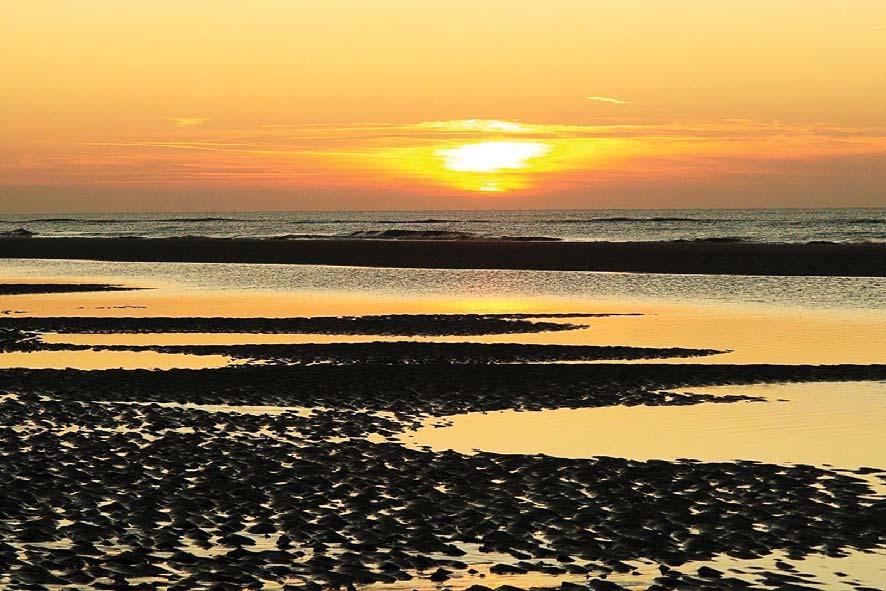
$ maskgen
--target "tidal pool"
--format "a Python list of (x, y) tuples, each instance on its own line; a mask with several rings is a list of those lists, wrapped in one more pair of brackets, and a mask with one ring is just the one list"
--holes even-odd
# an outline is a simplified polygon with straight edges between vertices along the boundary
[[(703, 359), (702, 363), (857, 364), (883, 363), (886, 338), (886, 278), (818, 277), (764, 277), (564, 272), (421, 269), (383, 269), (289, 265), (253, 265), (10, 260), (0, 259), (6, 282), (79, 282), (123, 284), (147, 289), (134, 291), (0, 296), (0, 312), (13, 316), (211, 316), (266, 317), (451, 313), (639, 313), (643, 316), (619, 316), (575, 320), (589, 327), (572, 331), (524, 334), (409, 338), (418, 341), (510, 342), (532, 344), (570, 344), (705, 348), (731, 351)], [(363, 342), (403, 338), (372, 335), (318, 335), (168, 334), (44, 335), (48, 342), (58, 343), (141, 345), (333, 342)], [(697, 359), (670, 359), (657, 363), (697, 363)]]
[(478, 450), (509, 454), (542, 454), (570, 458), (610, 456), (640, 460), (659, 459), (665, 460), (692, 459), (711, 462), (718, 461), (751, 460), (780, 464), (830, 465), (842, 468), (874, 467), (886, 470), (886, 382), (820, 382), (804, 383), (703, 387), (681, 390), (713, 394), (738, 394), (765, 398), (765, 402), (709, 403), (687, 406), (623, 406), (522, 412), (513, 410), (446, 417), (447, 425), (441, 427), (441, 418), (430, 420), (422, 428), (403, 434), (403, 441), (410, 446), (471, 453)]
[(155, 370), (178, 369), (204, 369), (219, 368), (238, 363), (225, 355), (198, 355), (175, 353), (163, 353), (151, 351), (130, 351), (61, 350), (55, 351), (13, 352), (0, 353), (0, 369), (16, 368), (39, 369), (64, 369), (69, 368), (85, 370), (124, 369), (146, 369)]

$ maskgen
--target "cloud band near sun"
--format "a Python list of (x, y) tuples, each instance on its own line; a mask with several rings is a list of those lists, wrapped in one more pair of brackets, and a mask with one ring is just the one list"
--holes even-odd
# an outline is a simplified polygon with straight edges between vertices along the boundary
[(550, 124), (497, 120), (471, 119), (431, 121), (408, 124), (361, 123), (337, 125), (272, 124), (251, 129), (206, 129), (195, 123), (171, 132), (142, 137), (99, 138), (73, 146), (67, 153), (46, 158), (22, 158), (0, 164), (0, 181), (11, 183), (37, 178), (48, 184), (154, 184), (316, 187), (387, 188), (423, 194), (541, 192), (563, 191), (605, 183), (634, 183), (666, 179), (677, 182), (728, 175), (771, 175), (801, 163), (826, 162), (830, 159), (864, 158), (886, 164), (886, 130), (823, 126), (800, 126), (742, 120), (691, 123), (644, 123), (613, 125)]

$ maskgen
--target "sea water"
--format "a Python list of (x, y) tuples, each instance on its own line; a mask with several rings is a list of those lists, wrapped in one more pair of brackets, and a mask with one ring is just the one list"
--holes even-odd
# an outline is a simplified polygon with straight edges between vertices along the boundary
[(649, 241), (700, 240), (804, 243), (818, 241), (843, 242), (886, 242), (886, 208), (860, 209), (742, 209), (503, 211), (427, 211), (202, 213), (76, 214), (64, 215), (0, 214), (0, 233), (23, 229), (45, 237), (170, 237), (201, 236), (225, 238), (330, 239), (352, 238), (363, 239), (510, 239), (543, 238), (580, 241)]

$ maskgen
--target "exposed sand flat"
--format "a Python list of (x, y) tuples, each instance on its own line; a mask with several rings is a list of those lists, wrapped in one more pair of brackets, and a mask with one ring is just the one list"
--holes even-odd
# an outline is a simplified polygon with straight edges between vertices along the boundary
[(0, 283), (0, 295), (15, 295), (38, 294), (61, 293), (91, 292), (110, 291), (126, 291), (138, 288), (116, 285), (88, 283)]
[(272, 334), (288, 332), (294, 334), (314, 333), (319, 334), (436, 335), (512, 334), (545, 331), (567, 331), (585, 326), (563, 322), (558, 323), (537, 321), (542, 318), (585, 318), (610, 316), (605, 314), (551, 314), (538, 316), (518, 314), (466, 314), (456, 315), (434, 314), (415, 315), (399, 314), (394, 315), (325, 317), (254, 318), (208, 317), (164, 317), (144, 318), (122, 317), (80, 317), (8, 318), (0, 320), (0, 328), (8, 328), (62, 333), (67, 332), (78, 332), (99, 334), (153, 332), (190, 333), (198, 332), (209, 333), (235, 332)]
[(274, 240), (193, 238), (173, 239), (41, 238), (19, 239), (0, 239), (0, 258), (87, 259), (113, 261), (142, 261), (272, 263), (415, 268), (567, 270), (691, 274), (860, 276), (886, 276), (886, 246), (879, 244), (785, 244), (697, 242), (569, 242), (362, 240)]
[[(532, 271), (323, 268), (341, 274), (437, 274), (457, 292), (446, 299), (403, 294), (274, 291), (182, 289), (171, 283), (138, 292), (14, 295), (1, 297), (8, 312), (0, 321), (0, 347), (14, 367), (0, 370), (0, 484), (11, 493), (3, 506), (0, 586), (93, 587), (324, 589), (485, 591), (675, 589), (882, 588), (884, 484), (882, 461), (882, 303), (878, 278), (635, 275), (636, 281), (777, 282), (783, 293), (826, 282), (827, 309), (693, 303), (672, 304), (588, 298), (579, 288), (568, 299), (499, 294), (492, 276), (508, 274), (521, 286)], [(283, 286), (304, 283), (278, 274), (312, 268), (282, 265), (187, 265), (144, 263), (166, 279), (172, 267), (255, 270), (262, 266)], [(415, 433), (425, 423), (430, 434), (444, 436), (472, 415), (483, 419), (477, 430), (441, 447)], [(875, 295), (859, 308), (845, 306), (844, 284), (861, 283)], [(476, 274), (493, 299), (463, 294), (459, 274)], [(677, 366), (661, 360), (734, 349)], [(480, 437), (509, 437), (519, 449), (493, 447)], [(591, 284), (624, 273), (585, 273)], [(229, 364), (187, 370), (203, 359)], [(550, 285), (563, 272), (537, 272)], [(172, 361), (160, 370), (145, 354)]]
[(308, 366), (264, 365), (240, 365), (207, 370), (170, 369), (166, 371), (126, 370), (85, 371), (74, 369), (7, 369), (0, 371), (0, 391), (37, 394), (80, 401), (141, 401), (278, 406), (327, 407), (344, 411), (365, 410), (393, 412), (403, 416), (446, 416), (460, 413), (512, 409), (577, 408), (617, 405), (671, 404), (674, 397), (661, 392), (672, 389), (775, 382), (848, 381), (886, 380), (886, 365), (737, 365), (599, 364), (593, 365), (497, 364), (475, 365), (442, 363), (390, 364), (366, 363), (346, 365), (317, 364)]
[[(650, 587), (706, 590), (792, 588), (819, 580), (805, 575), (807, 561), (825, 553), (839, 559), (859, 552), (882, 553), (882, 502), (868, 482), (869, 468), (848, 472), (822, 467), (742, 462), (642, 461), (612, 457), (573, 459), (534, 455), (431, 453), (396, 445), (397, 435), (425, 412), (477, 409), (474, 387), (458, 388), (460, 402), (447, 393), (440, 407), (424, 396), (410, 399), (397, 419), (383, 413), (385, 401), (351, 396), (355, 383), (339, 372), (326, 375), (325, 384), (343, 380), (348, 386), (329, 398), (338, 408), (311, 413), (219, 413), (214, 410), (243, 396), (243, 386), (258, 387), (257, 394), (297, 402), (303, 389), (282, 387), (293, 369), (267, 367), (236, 375), (228, 370), (199, 370), (202, 396), (179, 378), (140, 389), (131, 386), (170, 372), (4, 371), (1, 375), (21, 377), (19, 395), (0, 404), (0, 440), (5, 451), (0, 481), (10, 493), (5, 511), (3, 559), (15, 567), (1, 581), (99, 588), (116, 579), (152, 581), (157, 587), (208, 588), (256, 588), (262, 580), (305, 591), (347, 587), (362, 589), (407, 583), (424, 591), (452, 578), (455, 588), (522, 590), (537, 582), (564, 591), (594, 590), (623, 591), (642, 581)], [(716, 401), (725, 404), (767, 404), (719, 396), (628, 392), (617, 380), (604, 379), (589, 394), (588, 405), (607, 407), (622, 404), (690, 407)], [(825, 575), (851, 566), (852, 577), (878, 582), (872, 567), (827, 563)], [(101, 382), (116, 402), (182, 401), (183, 405), (105, 404), (92, 386)], [(785, 560), (752, 571), (753, 563), (775, 555)], [(386, 379), (399, 400), (411, 390)], [(258, 384), (257, 371), (285, 379)], [(43, 373), (62, 389), (34, 382)], [(548, 396), (559, 406), (564, 401), (559, 387)], [(765, 369), (787, 376), (794, 368)], [(509, 580), (517, 586), (501, 589), (503, 576)]]

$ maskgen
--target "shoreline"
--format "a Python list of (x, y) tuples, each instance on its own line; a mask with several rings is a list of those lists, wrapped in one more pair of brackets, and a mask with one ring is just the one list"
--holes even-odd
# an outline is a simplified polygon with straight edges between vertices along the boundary
[(367, 240), (315, 240), (275, 241), (251, 239), (177, 238), (30, 238), (26, 239), (0, 238), (0, 258), (69, 259), (133, 262), (258, 263), (403, 268), (547, 270), (687, 274), (886, 277), (886, 246), (879, 244), (804, 244), (681, 242), (570, 242)]

